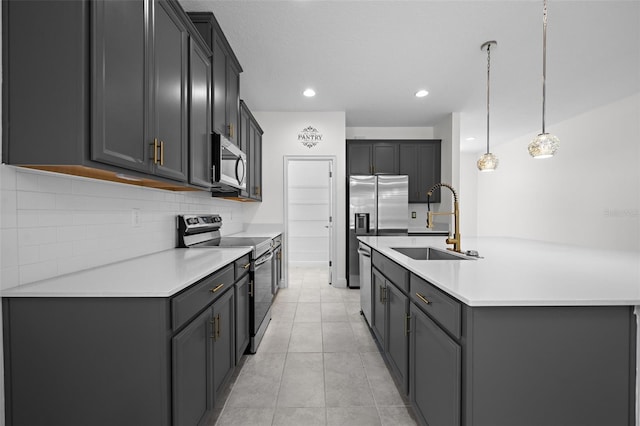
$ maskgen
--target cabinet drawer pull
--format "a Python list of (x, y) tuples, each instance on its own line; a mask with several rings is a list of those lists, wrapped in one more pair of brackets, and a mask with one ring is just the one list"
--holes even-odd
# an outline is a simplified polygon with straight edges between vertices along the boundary
[(416, 291), (416, 296), (426, 304), (430, 304), (431, 303), (426, 297), (421, 294), (417, 292)]
[(225, 284), (221, 284), (217, 285), (214, 289), (213, 287), (210, 291), (212, 293), (214, 293), (220, 290), (224, 285)]
[(246, 269), (245, 270), (249, 268), (250, 267), (250, 263), (245, 264), (243, 267), (242, 265), (242, 269)]

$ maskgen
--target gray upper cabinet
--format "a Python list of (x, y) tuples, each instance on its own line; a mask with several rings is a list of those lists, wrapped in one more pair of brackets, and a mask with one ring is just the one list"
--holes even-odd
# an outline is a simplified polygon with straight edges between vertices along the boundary
[(188, 14), (197, 29), (213, 53), (213, 106), (212, 110), (213, 118), (213, 131), (227, 137), (237, 144), (239, 135), (238, 129), (240, 112), (239, 85), (239, 75), (243, 70), (213, 14), (209, 12), (192, 12)]
[(246, 104), (241, 99), (240, 104), (240, 114), (239, 121), (241, 125), (239, 132), (240, 149), (244, 149), (247, 154), (247, 190), (246, 195), (251, 199), (258, 201), (262, 201), (262, 139), (263, 131)]
[(93, 42), (92, 57), (94, 65), (93, 90), (94, 104), (92, 122), (92, 143), (91, 156), (93, 160), (148, 173), (179, 181), (187, 181), (187, 111), (188, 33), (170, 2), (155, 0), (137, 0), (127, 2), (97, 1), (93, 10)]
[(3, 159), (6, 163), (123, 182), (119, 174), (123, 172), (139, 178), (143, 185), (180, 190), (188, 179), (189, 109), (188, 99), (189, 69), (189, 41), (197, 32), (178, 3), (174, 0), (18, 1), (3, 1), (3, 35), (5, 58), (3, 62), (4, 105), (3, 128)]
[(144, 172), (149, 171), (151, 162), (148, 155), (151, 151), (145, 141), (147, 132), (145, 128), (148, 99), (150, 87), (146, 71), (149, 65), (147, 51), (147, 29), (144, 24), (147, 15), (145, 1), (116, 2), (110, 1), (96, 1), (92, 11), (93, 36), (92, 41), (92, 62), (93, 66), (92, 93), (94, 100), (92, 120), (92, 143), (91, 156), (93, 160)]
[(153, 104), (154, 118), (151, 136), (159, 141), (159, 156), (155, 163), (155, 174), (181, 181), (187, 181), (188, 153), (188, 120), (187, 96), (189, 45), (189, 36), (185, 27), (180, 21), (172, 4), (166, 1), (158, 1), (155, 9), (154, 48), (154, 79), (153, 88), (154, 100)]
[(361, 141), (347, 140), (347, 147), (348, 175), (362, 175), (385, 174), (398, 174), (398, 144), (392, 141), (371, 141), (363, 142)]
[[(409, 203), (423, 203), (427, 202), (427, 191), (435, 184), (441, 181), (441, 140), (425, 140), (408, 143), (400, 143), (399, 148), (399, 173), (405, 175), (409, 175)], [(438, 189), (431, 198), (431, 202), (440, 202), (440, 190)]]
[(189, 156), (190, 162), (190, 168), (189, 183), (210, 190), (213, 177), (212, 169), (211, 112), (211, 66), (210, 53), (201, 48), (198, 44), (192, 41), (190, 53), (190, 74), (189, 91), (190, 119), (190, 140), (189, 144), (190, 150)]

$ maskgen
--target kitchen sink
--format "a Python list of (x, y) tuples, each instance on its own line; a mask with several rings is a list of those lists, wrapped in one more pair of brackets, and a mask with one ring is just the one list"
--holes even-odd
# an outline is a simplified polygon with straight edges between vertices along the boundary
[(409, 247), (405, 248), (401, 247), (391, 247), (391, 249), (411, 258), (417, 260), (465, 260), (474, 259), (464, 255), (438, 249), (431, 247)]

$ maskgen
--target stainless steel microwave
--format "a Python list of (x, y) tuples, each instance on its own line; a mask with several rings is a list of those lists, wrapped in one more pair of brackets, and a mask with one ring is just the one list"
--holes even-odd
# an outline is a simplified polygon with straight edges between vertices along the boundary
[(227, 191), (231, 188), (242, 191), (246, 191), (246, 154), (230, 140), (219, 134), (213, 133), (213, 156), (214, 172), (213, 174), (215, 182), (214, 189), (219, 189), (223, 191)]

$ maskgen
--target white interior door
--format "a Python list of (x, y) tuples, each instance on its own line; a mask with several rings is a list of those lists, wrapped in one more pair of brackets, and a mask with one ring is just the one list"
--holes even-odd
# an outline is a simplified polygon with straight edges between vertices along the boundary
[(286, 168), (286, 209), (288, 260), (291, 265), (308, 265), (328, 268), (331, 283), (334, 250), (333, 249), (333, 160), (325, 158), (304, 157), (302, 158), (288, 158)]

